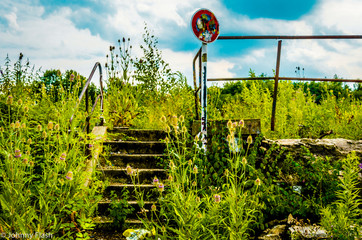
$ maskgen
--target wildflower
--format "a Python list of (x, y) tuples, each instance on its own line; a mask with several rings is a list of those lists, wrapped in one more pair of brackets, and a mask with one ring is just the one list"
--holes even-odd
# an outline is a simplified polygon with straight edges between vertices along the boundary
[(240, 120), (239, 123), (239, 127), (242, 128), (244, 127), (244, 120)]
[(10, 126), (12, 129), (15, 129), (15, 123), (11, 123)]
[(193, 162), (192, 161), (190, 158), (188, 161), (188, 165), (190, 165), (191, 166)]
[(126, 171), (128, 175), (133, 175), (134, 171), (131, 166), (127, 165), (126, 170)]
[(196, 202), (200, 202), (201, 201), (200, 197), (196, 197), (195, 201), (196, 199)]
[(227, 128), (230, 129), (232, 128), (232, 123), (230, 119), (227, 123)]
[(247, 144), (252, 144), (253, 142), (252, 136), (250, 134), (247, 139)]
[(60, 159), (60, 160), (64, 161), (66, 157), (66, 153), (65, 152), (61, 154)]
[(68, 171), (68, 173), (66, 175), (66, 179), (71, 180), (73, 179), (73, 172), (72, 171)]
[(23, 161), (24, 164), (27, 164), (28, 163), (28, 159), (26, 158), (24, 158)]
[(175, 167), (175, 165), (173, 161), (171, 160), (169, 164), (169, 166), (171, 169), (172, 171)]
[(93, 144), (89, 144), (88, 147), (90, 149), (91, 149), (95, 146)]
[(13, 157), (17, 158), (20, 158), (21, 157), (21, 153), (19, 149), (16, 149), (15, 152), (15, 156)]
[(1, 133), (4, 132), (4, 128), (2, 127), (0, 127), (0, 131)]
[(75, 77), (76, 76), (72, 73), (70, 76), (70, 82), (73, 82)]
[(164, 190), (164, 185), (161, 183), (159, 183), (158, 186), (158, 190), (161, 192), (165, 191)]
[(28, 105), (24, 106), (24, 111), (26, 114), (29, 110), (29, 107), (27, 106)]
[(168, 137), (165, 138), (165, 142), (167, 145), (170, 141)]
[(22, 123), (21, 128), (24, 129), (26, 128), (26, 124), (24, 123)]
[(187, 131), (187, 130), (186, 126), (183, 126), (181, 132), (186, 133)]
[(19, 104), (17, 105), (22, 105), (23, 102), (22, 99), (19, 99), (17, 103)]
[(11, 105), (12, 105), (13, 101), (13, 98), (10, 94), (7, 99), (7, 100), (6, 104)]
[(80, 79), (80, 75), (77, 75), (76, 78), (77, 81), (81, 80)]
[(155, 204), (152, 204), (151, 209), (151, 211), (156, 211), (156, 209), (157, 209)]
[(30, 146), (32, 143), (32, 139), (30, 137), (27, 141), (27, 142)]
[(193, 168), (193, 173), (196, 174), (198, 173), (198, 168), (196, 164)]
[(227, 137), (227, 141), (230, 143), (232, 139), (230, 133)]
[(152, 182), (154, 185), (158, 185), (159, 183), (159, 179), (155, 176)]
[(192, 182), (192, 186), (196, 187), (197, 185), (197, 183), (198, 182), (194, 181)]
[(161, 229), (162, 232), (166, 232), (166, 227), (164, 226), (162, 226)]
[(45, 131), (43, 131), (42, 136), (44, 138), (48, 137), (47, 136), (47, 132)]
[(30, 161), (29, 164), (32, 168), (34, 166), (34, 162), (32, 161)]
[(21, 127), (19, 126), (21, 126), (19, 121), (16, 121), (15, 124), (15, 128), (17, 128), (17, 129)]
[(166, 123), (166, 121), (167, 121), (165, 116), (163, 115), (160, 119), (160, 120), (162, 123)]
[(171, 128), (168, 126), (166, 126), (165, 130), (168, 134), (169, 133), (171, 132)]
[(233, 122), (232, 125), (233, 129), (237, 127), (238, 125), (238, 123), (237, 122)]
[(360, 169), (362, 169), (362, 163), (360, 163), (359, 166)]
[(195, 137), (194, 141), (197, 143), (198, 141), (199, 143), (200, 138), (199, 140), (199, 135), (198, 133)]
[(37, 131), (42, 131), (42, 126), (39, 124), (37, 127)]
[(57, 76), (60, 77), (61, 75), (61, 71), (59, 70), (57, 70)]
[(173, 181), (173, 178), (170, 174), (168, 177), (168, 181), (171, 182)]
[(219, 194), (215, 194), (214, 196), (214, 200), (217, 204), (218, 203), (221, 201), (221, 196)]
[(176, 115), (175, 115), (171, 117), (171, 124), (172, 126), (177, 127), (178, 123), (178, 120)]
[(258, 177), (255, 181), (255, 185), (260, 186), (261, 185), (261, 181)]
[(179, 118), (179, 120), (182, 124), (184, 121), (185, 120), (183, 115), (182, 114)]
[(243, 157), (242, 160), (242, 164), (245, 165), (247, 164), (247, 160), (246, 157)]
[(197, 217), (200, 219), (203, 217), (201, 213), (199, 212), (198, 211)]
[(224, 174), (227, 178), (229, 175), (229, 170), (227, 169), (225, 169)]
[(48, 130), (52, 130), (53, 129), (53, 125), (54, 125), (52, 121), (50, 121), (47, 126)]

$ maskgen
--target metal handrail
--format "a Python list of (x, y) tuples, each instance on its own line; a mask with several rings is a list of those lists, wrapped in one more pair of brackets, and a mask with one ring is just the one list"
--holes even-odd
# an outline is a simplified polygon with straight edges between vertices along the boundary
[[(83, 98), (85, 93), (86, 101), (86, 110), (88, 114), (88, 115), (86, 118), (86, 125), (87, 135), (90, 131), (89, 126), (90, 116), (93, 112), (100, 96), (101, 100), (101, 111), (103, 114), (103, 88), (102, 75), (102, 71), (101, 64), (98, 62), (96, 62), (84, 87), (83, 88), (76, 105), (75, 109), (77, 109)], [(88, 99), (88, 88), (94, 74), (98, 66), (99, 69), (100, 81), (101, 92), (100, 95), (98, 95), (94, 105), (93, 106), (91, 113), (89, 114)], [(70, 125), (72, 121), (74, 116), (74, 112), (72, 116), (70, 119)], [(103, 123), (103, 118), (101, 124), (102, 125)]]
[[(201, 88), (201, 47), (195, 56), (193, 60), (193, 74), (194, 86), (195, 104), (195, 108), (196, 120), (199, 120), (198, 105), (199, 100), (198, 97), (198, 93)], [(196, 76), (196, 65), (195, 67), (196, 61), (198, 58), (199, 60), (199, 87), (197, 87)]]

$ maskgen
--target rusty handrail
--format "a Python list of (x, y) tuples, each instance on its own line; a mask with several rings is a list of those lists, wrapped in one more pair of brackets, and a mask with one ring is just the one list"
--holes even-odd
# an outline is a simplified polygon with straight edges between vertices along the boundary
[[(99, 69), (100, 81), (101, 92), (99, 96), (98, 96), (92, 109), (91, 114), (94, 110), (95, 106), (97, 103), (98, 98), (101, 97), (101, 111), (103, 114), (103, 88), (102, 75), (102, 71), (101, 64), (98, 62), (96, 62), (84, 87), (83, 88), (75, 107), (75, 109), (77, 109), (83, 98), (85, 93), (86, 101), (86, 110), (88, 114), (88, 115), (86, 119), (86, 125), (87, 135), (90, 131), (89, 126), (90, 117), (88, 103), (88, 88), (94, 74), (98, 66)], [(70, 125), (72, 121), (74, 116), (74, 112), (70, 120)], [(103, 118), (101, 123), (102, 125), (103, 123)]]
[[(199, 120), (198, 105), (199, 100), (198, 97), (198, 93), (201, 88), (201, 47), (195, 56), (193, 60), (193, 74), (194, 86), (195, 104), (195, 110), (196, 120)], [(197, 87), (196, 76), (196, 60), (199, 59), (199, 87)]]
[(302, 39), (362, 39), (362, 35), (311, 35), (301, 35), (297, 36), (287, 35), (265, 35), (263, 36), (220, 36), (219, 35), (218, 40), (237, 40), (235, 39), (241, 40), (270, 39), (280, 40), (283, 39), (291, 39), (289, 40), (295, 39), (293, 40)]
[[(289, 80), (308, 81), (324, 81), (328, 82), (329, 81), (334, 82), (332, 81), (339, 82), (362, 82), (362, 80), (360, 79), (341, 79), (321, 78), (311, 78), (307, 77), (303, 78), (297, 77), (280, 77), (277, 79), (282, 80)], [(208, 78), (207, 81), (232, 81), (251, 80), (275, 80), (275, 77), (242, 77), (238, 78), (234, 77), (236, 78)]]

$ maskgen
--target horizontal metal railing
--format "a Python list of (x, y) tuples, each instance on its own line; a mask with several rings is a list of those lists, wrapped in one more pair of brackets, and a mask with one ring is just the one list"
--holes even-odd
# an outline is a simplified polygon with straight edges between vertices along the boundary
[[(275, 77), (252, 77), (230, 78), (210, 78), (206, 81), (230, 81), (253, 80), (270, 80), (274, 79), (274, 87), (273, 100), (271, 122), (271, 130), (274, 131), (275, 129), (275, 121), (276, 107), (278, 87), (278, 80), (283, 80), (314, 81), (342, 82), (358, 83), (362, 83), (362, 79), (342, 79), (320, 78), (311, 78), (289, 77), (280, 77), (279, 74), (282, 42), (282, 39), (294, 40), (301, 39), (309, 39), (313, 40), (318, 39), (362, 39), (362, 35), (310, 35), (312, 36), (305, 35), (299, 36), (277, 35), (270, 35), (266, 36), (219, 36), (218, 40), (251, 40), (274, 39), (279, 40), (278, 44)], [(197, 120), (199, 115), (198, 110), (198, 92), (201, 87), (197, 87), (196, 80), (196, 62), (199, 58), (199, 65), (201, 68), (201, 54), (200, 49), (195, 56), (193, 62), (193, 73), (195, 92), (195, 98), (196, 118)], [(199, 80), (201, 84), (201, 70), (199, 70)]]

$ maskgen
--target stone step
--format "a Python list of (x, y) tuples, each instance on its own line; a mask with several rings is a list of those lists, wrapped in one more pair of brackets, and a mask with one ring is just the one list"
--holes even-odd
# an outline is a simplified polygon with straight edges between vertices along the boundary
[[(91, 236), (104, 235), (101, 237), (108, 236), (113, 236), (111, 237), (117, 236), (117, 238), (95, 238), (98, 239), (127, 239), (121, 234), (127, 229), (135, 229), (144, 228), (144, 226), (141, 220), (137, 218), (130, 218), (125, 220), (125, 225), (120, 228), (114, 229), (114, 226), (112, 226), (113, 220), (111, 217), (105, 216), (97, 216), (92, 219), (94, 224), (96, 225), (94, 230), (90, 231), (91, 235)], [(116, 230), (117, 232), (113, 231)]]
[(138, 154), (118, 153), (111, 153), (109, 157), (108, 158), (108, 162), (101, 158), (101, 162), (102, 166), (105, 166), (110, 165), (114, 167), (125, 168), (129, 165), (134, 166), (138, 168), (156, 168), (161, 166), (160, 162), (165, 158), (165, 154)]
[[(150, 184), (132, 184), (114, 183), (110, 183), (106, 188), (103, 194), (104, 198), (110, 198), (111, 194), (112, 191), (119, 196), (121, 196), (123, 191), (128, 191), (130, 199), (128, 200), (135, 200), (137, 192), (139, 193), (143, 193), (143, 200), (145, 201), (156, 200), (159, 195), (158, 189), (156, 185)], [(135, 189), (136, 187), (137, 191)]]
[[(128, 215), (127, 218), (132, 219), (140, 217), (142, 218), (144, 213), (149, 214), (151, 210), (151, 207), (154, 203), (156, 206), (156, 201), (144, 201), (143, 210), (142, 210), (137, 201), (128, 201), (128, 204), (134, 209), (132, 214)], [(112, 203), (112, 201), (110, 200), (104, 200), (98, 203), (98, 216), (108, 216), (109, 214), (108, 208), (109, 210)]]
[(167, 134), (166, 132), (162, 130), (142, 129), (128, 129), (115, 127), (111, 131), (109, 128), (108, 132), (108, 136), (112, 139), (127, 140), (148, 141), (157, 141), (162, 140), (166, 138)]
[[(107, 180), (113, 183), (133, 184), (132, 178), (131, 176), (127, 174), (127, 169), (125, 168), (105, 168), (104, 167), (96, 169), (104, 174), (103, 175), (104, 180)], [(159, 179), (166, 179), (166, 170), (162, 169), (139, 169), (133, 168), (137, 173), (137, 174), (134, 179), (135, 182), (139, 184), (152, 184), (154, 177), (156, 177)]]
[(166, 147), (166, 144), (162, 142), (158, 141), (107, 141), (103, 143), (104, 147), (109, 146), (110, 148), (111, 153), (115, 153), (142, 154), (163, 154)]

